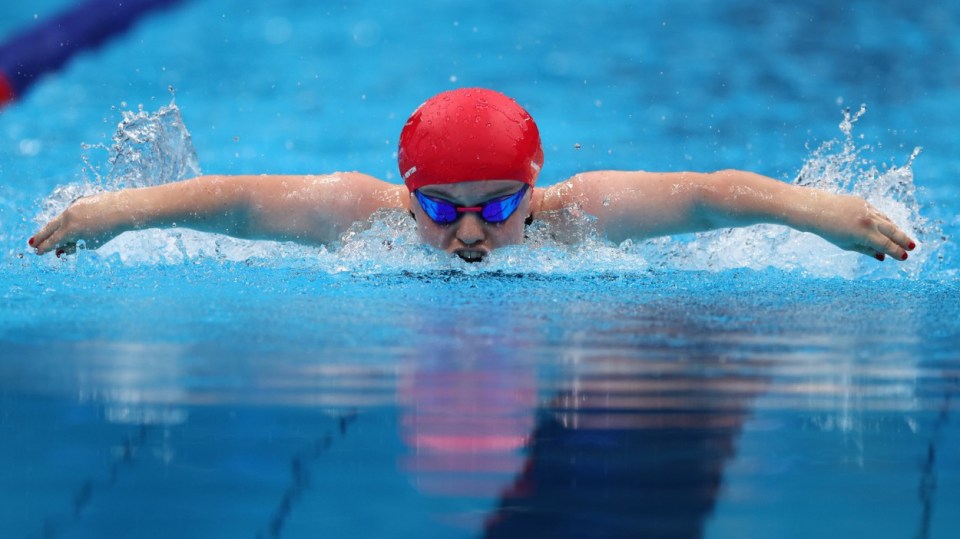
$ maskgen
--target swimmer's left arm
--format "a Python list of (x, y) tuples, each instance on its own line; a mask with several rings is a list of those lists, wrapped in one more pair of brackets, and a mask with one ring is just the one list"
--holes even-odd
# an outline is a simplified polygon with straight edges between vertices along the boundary
[(658, 173), (615, 171), (599, 171), (580, 174), (544, 191), (540, 212), (575, 204), (595, 218), (609, 240), (617, 242), (630, 238), (637, 239), (764, 223), (780, 224), (816, 234), (844, 249), (859, 252), (882, 260), (887, 255), (903, 261), (916, 243), (887, 217), (861, 198), (849, 195), (841, 195), (789, 184), (750, 172), (727, 170), (713, 173)]

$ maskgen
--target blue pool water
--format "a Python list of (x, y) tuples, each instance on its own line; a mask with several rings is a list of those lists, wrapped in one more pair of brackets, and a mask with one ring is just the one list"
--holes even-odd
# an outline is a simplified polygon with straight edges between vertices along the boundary
[[(4, 537), (832, 537), (951, 538), (960, 530), (960, 281), (957, 255), (960, 92), (960, 7), (950, 2), (674, 2), (373, 2), (311, 7), (298, 2), (195, 0), (151, 17), (99, 50), (80, 56), (0, 114), (0, 523)], [(420, 247), (402, 216), (384, 215), (335, 250), (239, 241), (178, 230), (126, 234), (100, 250), (64, 260), (33, 257), (24, 244), (41, 219), (85, 191), (173, 178), (141, 177), (144, 169), (236, 173), (310, 173), (357, 169), (396, 182), (395, 142), (405, 116), (436, 91), (463, 85), (490, 86), (514, 96), (537, 118), (545, 144), (544, 185), (590, 169), (707, 170), (734, 167), (861, 193), (918, 236), (921, 244), (905, 264), (877, 263), (802, 234), (767, 226), (613, 247), (588, 237), (574, 249), (556, 245), (535, 228), (526, 246), (503, 250), (482, 265), (465, 265)], [(0, 6), (0, 39), (68, 4), (64, 0)], [(160, 137), (143, 145), (117, 134), (121, 127)]]

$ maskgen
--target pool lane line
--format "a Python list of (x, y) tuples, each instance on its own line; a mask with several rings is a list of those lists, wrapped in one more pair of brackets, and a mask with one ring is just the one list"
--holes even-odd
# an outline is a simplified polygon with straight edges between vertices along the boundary
[[(290, 483), (284, 491), (276, 508), (265, 530), (258, 531), (254, 538), (258, 539), (279, 539), (295, 503), (300, 499), (303, 494), (310, 486), (309, 466), (330, 450), (336, 436), (332, 430), (328, 430), (322, 436), (318, 437), (310, 447), (293, 455), (290, 460)], [(335, 415), (338, 435), (340, 439), (346, 436), (349, 426), (358, 418), (359, 413), (356, 409)]]
[(113, 487), (118, 480), (123, 470), (133, 466), (138, 453), (145, 445), (152, 426), (145, 424), (140, 424), (137, 428), (127, 432), (122, 441), (120, 454), (114, 456), (110, 463), (106, 479), (89, 476), (75, 490), (71, 498), (72, 502), (71, 513), (69, 517), (48, 515), (44, 518), (40, 535), (27, 536), (31, 539), (38, 537), (44, 539), (54, 539), (82, 518), (82, 514), (97, 493), (103, 492)]
[(95, 47), (126, 30), (147, 13), (156, 9), (172, 6), (184, 0), (85, 0), (31, 26), (12, 36), (0, 45), (0, 108), (21, 97), (46, 74), (57, 71), (78, 53)]
[(925, 458), (921, 467), (921, 476), (918, 491), (918, 496), (921, 503), (921, 516), (916, 539), (930, 539), (932, 517), (935, 505), (935, 496), (938, 484), (936, 469), (937, 453), (937, 447), (943, 436), (944, 426), (950, 422), (949, 416), (953, 403), (954, 397), (960, 387), (960, 378), (954, 376), (949, 379), (952, 383), (945, 392), (942, 405), (932, 428)]

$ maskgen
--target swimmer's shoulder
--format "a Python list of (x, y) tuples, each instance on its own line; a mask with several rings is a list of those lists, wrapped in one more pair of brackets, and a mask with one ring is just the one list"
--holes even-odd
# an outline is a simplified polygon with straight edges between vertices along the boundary
[(266, 184), (288, 203), (292, 204), (301, 201), (315, 208), (321, 208), (328, 212), (332, 206), (350, 207), (363, 213), (371, 213), (379, 209), (409, 209), (409, 194), (405, 186), (385, 181), (365, 173), (353, 171), (344, 171), (322, 174), (270, 176)]
[(365, 203), (377, 207), (374, 209), (397, 209), (410, 210), (410, 198), (408, 189), (405, 185), (388, 182), (367, 174), (358, 172), (343, 172), (339, 174), (343, 183), (350, 186), (350, 190), (358, 195), (358, 201), (361, 205)]
[(582, 207), (588, 206), (607, 197), (610, 193), (635, 188), (645, 182), (653, 182), (665, 174), (640, 170), (627, 171), (619, 170), (596, 170), (578, 173), (562, 181), (550, 186), (541, 188), (535, 188), (531, 204), (531, 212), (535, 217), (537, 213), (560, 210), (574, 205)]
[(571, 177), (550, 186), (534, 188), (531, 203), (531, 213), (535, 216), (539, 213), (559, 210), (576, 203), (583, 197), (584, 192), (603, 179), (610, 171), (592, 171), (575, 174)]

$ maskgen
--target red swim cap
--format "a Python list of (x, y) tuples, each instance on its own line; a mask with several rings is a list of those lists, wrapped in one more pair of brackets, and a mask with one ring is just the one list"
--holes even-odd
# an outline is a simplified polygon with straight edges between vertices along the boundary
[(411, 192), (426, 185), (455, 183), (466, 181), (504, 179), (518, 180), (533, 186), (543, 163), (543, 154), (538, 128), (529, 114), (512, 99), (498, 92), (477, 88), (465, 88), (440, 93), (422, 104), (409, 118), (400, 135), (398, 162), (401, 176)]

